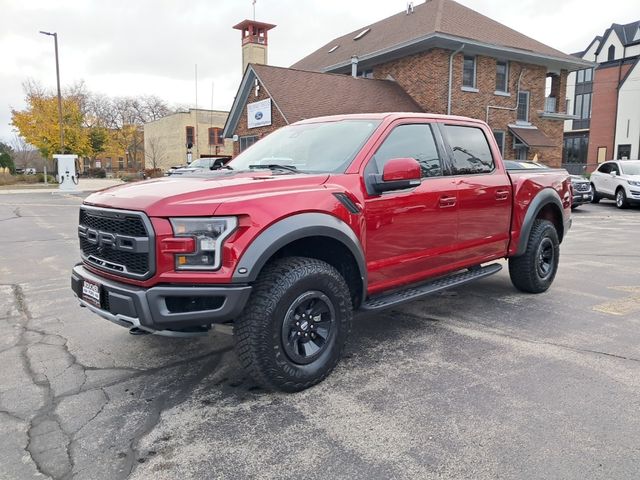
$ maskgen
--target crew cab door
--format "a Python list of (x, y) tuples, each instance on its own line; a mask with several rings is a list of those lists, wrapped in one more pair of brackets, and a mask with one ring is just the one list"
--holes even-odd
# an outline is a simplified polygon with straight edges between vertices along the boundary
[(458, 215), (457, 260), (469, 265), (483, 263), (506, 255), (510, 236), (510, 228), (512, 208), (512, 184), (500, 159), (500, 154), (493, 139), (488, 136), (493, 134), (479, 125), (459, 123), (442, 123), (441, 128), (451, 163), (451, 171), (456, 186), (458, 201)]
[[(457, 194), (454, 179), (448, 177), (443, 158), (445, 154), (439, 130), (429, 123), (403, 123), (399, 122), (389, 127), (367, 162), (363, 172), (365, 184), (365, 211), (366, 231), (365, 246), (369, 279), (369, 293), (416, 281), (441, 271), (452, 261), (452, 250), (457, 236)], [(393, 158), (414, 158), (421, 165), (422, 177), (420, 186), (377, 194), (366, 184), (369, 175), (382, 173), (385, 163)]]

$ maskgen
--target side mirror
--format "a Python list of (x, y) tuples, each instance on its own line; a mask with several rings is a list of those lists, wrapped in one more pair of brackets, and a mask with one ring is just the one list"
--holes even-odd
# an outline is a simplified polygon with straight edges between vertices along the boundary
[(617, 172), (615, 171), (611, 171), (610, 174), (612, 177), (616, 177), (617, 176)]
[(421, 169), (419, 164), (414, 158), (396, 158), (388, 161), (384, 166), (382, 174), (373, 174), (372, 184), (374, 189), (377, 193), (382, 193), (388, 191), (399, 190), (414, 187), (419, 185), (421, 180)]

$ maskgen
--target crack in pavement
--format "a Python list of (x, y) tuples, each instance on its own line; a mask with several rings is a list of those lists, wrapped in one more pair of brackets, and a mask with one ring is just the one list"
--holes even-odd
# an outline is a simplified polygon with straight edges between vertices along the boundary
[[(152, 431), (159, 422), (163, 411), (187, 400), (190, 394), (218, 365), (224, 356), (233, 346), (222, 348), (148, 369), (139, 369), (126, 367), (114, 369), (126, 371), (128, 375), (85, 388), (88, 378), (86, 371), (113, 370), (82, 365), (69, 349), (68, 339), (33, 327), (34, 319), (29, 309), (22, 286), (18, 284), (10, 284), (19, 316), (17, 325), (20, 329), (19, 340), (13, 348), (18, 348), (24, 368), (32, 383), (43, 390), (44, 401), (30, 420), (18, 417), (10, 412), (2, 412), (27, 425), (25, 450), (39, 473), (55, 480), (67, 480), (77, 473), (73, 452), (80, 438), (78, 434), (88, 425), (102, 414), (111, 401), (105, 389), (140, 377), (149, 376), (175, 368), (188, 367), (178, 373), (178, 378), (185, 378), (179, 389), (164, 391), (153, 403), (147, 420), (130, 438), (124, 471), (128, 477), (140, 461), (138, 446), (140, 439)], [(65, 423), (56, 410), (64, 400), (95, 390), (101, 390), (106, 399), (96, 412), (73, 431), (65, 430)], [(60, 392), (56, 383), (69, 369), (79, 369), (70, 377), (75, 379), (80, 372), (83, 376), (82, 382), (68, 390)], [(60, 361), (67, 364), (59, 371), (55, 370)], [(195, 370), (193, 365), (206, 360), (201, 368)], [(51, 353), (52, 349), (60, 350), (60, 355)]]

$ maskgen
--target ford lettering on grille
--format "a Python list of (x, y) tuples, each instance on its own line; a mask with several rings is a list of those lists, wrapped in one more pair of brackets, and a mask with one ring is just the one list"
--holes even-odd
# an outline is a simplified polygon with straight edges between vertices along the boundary
[(80, 211), (80, 218), (78, 232), (83, 261), (95, 267), (113, 273), (129, 277), (142, 279), (147, 278), (153, 274), (154, 259), (153, 244), (153, 231), (149, 222), (142, 213), (90, 207), (82, 207)]

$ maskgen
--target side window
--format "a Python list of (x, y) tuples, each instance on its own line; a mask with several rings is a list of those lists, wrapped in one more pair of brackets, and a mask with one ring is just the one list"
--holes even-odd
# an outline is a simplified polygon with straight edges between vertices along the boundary
[(618, 165), (612, 162), (610, 171), (613, 172), (614, 172), (618, 175), (620, 175), (620, 169)]
[(444, 130), (449, 144), (453, 152), (453, 175), (469, 174), (488, 173), (493, 171), (495, 167), (489, 144), (481, 128), (463, 126), (449, 125), (445, 125)]
[(388, 136), (373, 157), (373, 163), (375, 163), (378, 173), (382, 173), (385, 163), (391, 159), (396, 158), (413, 158), (420, 163), (422, 173), (422, 177), (427, 177), (442, 176), (443, 173), (439, 155), (433, 133), (430, 125), (426, 124), (399, 125)]
[(604, 163), (606, 164), (601, 165), (599, 169), (597, 170), (601, 173), (607, 174), (611, 172), (611, 165), (613, 164), (608, 163)]

